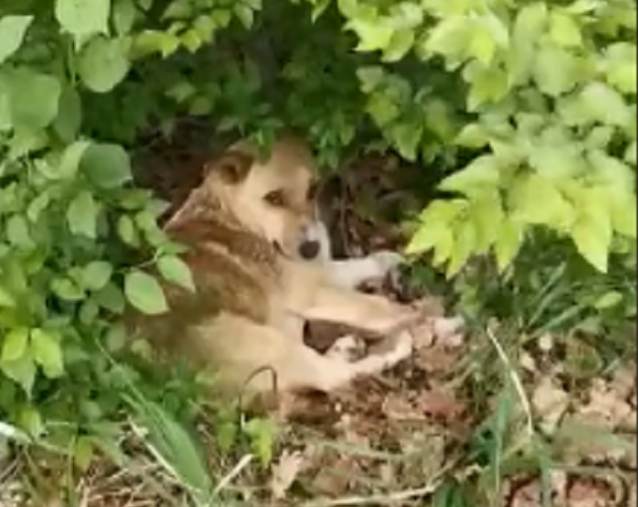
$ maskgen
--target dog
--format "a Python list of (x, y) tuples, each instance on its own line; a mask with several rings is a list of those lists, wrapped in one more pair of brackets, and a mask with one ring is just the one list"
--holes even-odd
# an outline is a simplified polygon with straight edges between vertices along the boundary
[[(135, 326), (162, 350), (185, 355), (197, 363), (213, 368), (220, 393), (264, 394), (273, 389), (273, 374), (278, 391), (313, 390), (328, 392), (346, 386), (359, 376), (378, 374), (410, 356), (413, 342), (411, 327), (423, 322), (427, 317), (418, 305), (402, 305), (380, 296), (364, 294), (354, 288), (364, 280), (384, 276), (399, 264), (401, 257), (388, 251), (358, 259), (332, 261), (328, 232), (319, 217), (316, 198), (319, 185), (317, 168), (308, 144), (293, 136), (282, 136), (274, 144), (268, 157), (263, 158), (255, 146), (244, 140), (234, 144), (219, 158), (206, 165), (202, 182), (163, 227), (167, 235), (188, 248), (182, 256), (194, 275), (195, 293), (168, 283), (164, 287), (171, 311), (157, 316), (138, 316)], [(338, 354), (320, 354), (303, 342), (303, 325), (308, 320), (332, 321), (363, 330), (365, 338), (380, 345), (361, 360), (351, 361)], [(455, 319), (439, 319), (440, 328), (457, 327)]]

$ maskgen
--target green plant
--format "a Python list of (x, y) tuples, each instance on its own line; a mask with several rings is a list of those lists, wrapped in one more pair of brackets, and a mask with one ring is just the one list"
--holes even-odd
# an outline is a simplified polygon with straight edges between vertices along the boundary
[[(534, 290), (544, 291), (546, 261), (533, 260), (530, 267), (511, 263), (540, 234), (548, 234), (548, 245), (571, 239), (580, 255), (600, 273), (602, 293), (619, 290), (627, 302), (626, 283), (611, 286), (614, 272), (620, 281), (635, 268), (635, 250), (625, 244), (635, 238), (636, 94), (636, 5), (630, 0), (521, 1), (515, 0), (393, 1), (177, 0), (7, 0), (0, 7), (0, 418), (24, 429), (35, 440), (60, 449), (73, 449), (78, 441), (113, 441), (123, 409), (121, 372), (104, 350), (130, 369), (151, 400), (163, 399), (155, 378), (159, 373), (139, 354), (122, 347), (126, 334), (120, 322), (128, 304), (145, 313), (161, 313), (167, 304), (157, 281), (144, 268), (153, 267), (160, 277), (192, 289), (191, 275), (176, 255), (180, 247), (167, 240), (156, 222), (165, 206), (133, 184), (130, 156), (139, 134), (152, 130), (170, 134), (178, 118), (190, 114), (212, 124), (219, 134), (247, 135), (266, 145), (283, 126), (300, 130), (312, 140), (322, 161), (333, 168), (345, 150), (364, 145), (390, 149), (430, 171), (452, 197), (434, 200), (426, 207), (408, 251), (417, 255), (433, 249), (433, 262), (452, 277), (469, 265), (461, 280), (471, 280), (473, 257), (484, 260), (493, 251), (499, 272), (524, 278), (539, 268), (544, 281), (530, 283)], [(528, 326), (549, 325), (542, 299), (526, 307)], [(266, 462), (270, 441), (257, 425), (243, 427), (256, 441)], [(174, 384), (175, 400), (191, 395), (192, 380)]]

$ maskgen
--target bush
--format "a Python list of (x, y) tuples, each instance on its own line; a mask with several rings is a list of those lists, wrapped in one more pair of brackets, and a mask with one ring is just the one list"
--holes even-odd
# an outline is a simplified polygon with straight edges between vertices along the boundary
[[(433, 263), (453, 277), (474, 257), (495, 258), (499, 272), (507, 272), (522, 245), (540, 231), (557, 244), (567, 240), (597, 272), (607, 273), (609, 257), (635, 260), (636, 214), (636, 7), (632, 0), (521, 1), (341, 1), (160, 0), (8, 0), (0, 5), (0, 412), (0, 417), (63, 447), (83, 432), (93, 435), (109, 430), (103, 420), (116, 417), (122, 402), (119, 392), (133, 374), (141, 386), (145, 370), (116, 368), (111, 356), (120, 354), (125, 333), (119, 320), (129, 304), (146, 313), (164, 312), (167, 304), (157, 282), (139, 268), (154, 262), (163, 278), (190, 286), (190, 276), (156, 222), (164, 205), (133, 184), (129, 154), (139, 134), (153, 128), (169, 135), (177, 119), (187, 114), (204, 118), (221, 134), (248, 135), (266, 145), (283, 126), (298, 129), (312, 140), (322, 161), (333, 168), (346, 149), (363, 146), (391, 149), (433, 174), (449, 197), (434, 200), (425, 208), (407, 251), (419, 255), (433, 249)], [(159, 400), (163, 394), (150, 379), (147, 383), (149, 395)], [(63, 419), (72, 425), (50, 425)]]

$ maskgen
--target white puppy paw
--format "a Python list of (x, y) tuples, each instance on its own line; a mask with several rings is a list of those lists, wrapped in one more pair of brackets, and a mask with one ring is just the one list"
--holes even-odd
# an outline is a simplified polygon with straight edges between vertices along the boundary
[(442, 340), (447, 346), (454, 347), (460, 346), (463, 341), (463, 332), (465, 329), (465, 320), (460, 316), (455, 316), (453, 317), (441, 317), (433, 319), (432, 326), (434, 334), (437, 340)]
[(393, 365), (401, 361), (410, 357), (413, 351), (414, 345), (414, 337), (411, 331), (405, 331), (400, 333), (396, 336), (395, 347), (391, 353), (388, 361)]
[(337, 339), (329, 349), (325, 352), (325, 356), (330, 358), (348, 362), (353, 362), (361, 358), (365, 353), (365, 345), (362, 340), (355, 336), (351, 335), (346, 335)]
[(405, 260), (403, 256), (395, 252), (387, 250), (380, 250), (382, 251), (375, 252), (369, 255), (368, 258), (372, 259), (376, 265), (378, 278), (383, 278), (393, 271), (396, 271)]

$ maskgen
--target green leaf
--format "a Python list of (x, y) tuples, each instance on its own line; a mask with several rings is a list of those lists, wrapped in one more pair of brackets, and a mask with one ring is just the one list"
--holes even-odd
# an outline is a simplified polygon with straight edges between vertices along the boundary
[(382, 19), (371, 20), (367, 19), (350, 19), (344, 28), (354, 31), (359, 38), (359, 42), (355, 48), (355, 51), (364, 52), (369, 52), (379, 50), (384, 50), (389, 46), (395, 32), (394, 27), (384, 23)]
[(30, 236), (28, 223), (26, 218), (20, 214), (10, 216), (6, 223), (6, 235), (7, 239), (11, 245), (22, 248), (28, 248), (32, 247), (34, 243)]
[(621, 94), (606, 84), (599, 82), (592, 82), (587, 85), (580, 94), (580, 101), (588, 113), (592, 120), (596, 120), (608, 125), (625, 126), (631, 119), (632, 111), (626, 104)]
[(482, 148), (488, 145), (490, 137), (489, 133), (485, 127), (478, 123), (472, 123), (465, 126), (457, 136), (454, 143), (465, 147), (474, 148)]
[(485, 66), (489, 67), (500, 48), (506, 48), (509, 44), (509, 35), (506, 27), (501, 19), (497, 16), (490, 13), (482, 16), (475, 21), (468, 48), (468, 53)]
[(592, 198), (595, 198), (601, 194), (593, 193), (592, 197), (583, 196), (583, 202), (579, 208), (580, 216), (573, 225), (570, 232), (573, 240), (579, 252), (590, 264), (603, 273), (607, 273), (609, 251), (612, 238), (612, 230), (610, 217), (606, 205), (598, 205), (594, 208), (591, 207)]
[(108, 21), (110, 13), (111, 0), (56, 0), (55, 7), (55, 17), (62, 28), (77, 38), (83, 38), (98, 33), (108, 33)]
[(361, 85), (361, 90), (366, 94), (370, 94), (373, 90), (377, 89), (384, 80), (385, 72), (383, 68), (377, 65), (375, 66), (363, 66), (357, 68), (356, 73), (358, 79)]
[(233, 3), (233, 11), (234, 15), (238, 18), (246, 30), (250, 30), (253, 24), (254, 20), (254, 11), (247, 5), (239, 2)]
[(109, 326), (104, 337), (104, 342), (108, 352), (113, 353), (117, 352), (123, 349), (126, 345), (128, 336), (126, 326), (120, 323)]
[(126, 151), (120, 145), (108, 143), (93, 143), (87, 150), (82, 159), (81, 168), (93, 184), (104, 189), (110, 189), (120, 187), (132, 180), (132, 175), (130, 159)]
[(599, 310), (603, 310), (611, 308), (618, 305), (623, 301), (624, 297), (622, 293), (618, 291), (613, 290), (608, 292), (607, 292), (599, 298), (596, 301), (593, 306)]
[(493, 188), (499, 185), (500, 175), (500, 162), (497, 156), (491, 155), (483, 155), (478, 157), (467, 166), (459, 171), (446, 178), (440, 183), (439, 188), (444, 191), (459, 192), (467, 196), (483, 192), (486, 188)]
[(577, 62), (573, 56), (566, 51), (558, 47), (545, 44), (540, 47), (536, 55), (533, 73), (534, 78), (539, 89), (544, 93), (553, 97), (557, 97), (562, 94), (566, 93), (575, 87), (579, 79)]
[(530, 71), (533, 67), (536, 51), (537, 43), (546, 32), (547, 16), (548, 16), (546, 3), (541, 2), (534, 2), (523, 6), (519, 9), (514, 22), (512, 32), (512, 41), (507, 60), (509, 71), (510, 84), (525, 84), (530, 76)]
[(78, 314), (80, 322), (86, 325), (94, 325), (100, 311), (100, 306), (95, 299), (88, 299), (82, 303)]
[(168, 281), (181, 286), (190, 291), (195, 292), (196, 288), (193, 280), (191, 271), (188, 265), (179, 257), (172, 255), (166, 255), (159, 258), (157, 262), (157, 266), (162, 276)]
[(315, 0), (311, 3), (313, 4), (311, 15), (311, 20), (314, 24), (316, 21), (325, 11), (331, 4), (331, 0)]
[(18, 359), (13, 361), (0, 363), (0, 368), (4, 373), (8, 377), (21, 386), (27, 395), (30, 397), (36, 374), (36, 366), (29, 352), (28, 351)]
[(416, 151), (421, 140), (423, 129), (421, 126), (407, 123), (395, 123), (390, 126), (388, 134), (391, 138), (394, 145), (402, 157), (410, 161), (414, 161), (416, 158)]
[(404, 28), (397, 30), (393, 33), (389, 43), (384, 49), (383, 54), (382, 61), (387, 62), (396, 62), (402, 59), (409, 52), (413, 45), (415, 40), (415, 34), (413, 29)]
[(272, 421), (268, 419), (258, 418), (253, 418), (242, 427), (243, 432), (250, 437), (251, 447), (260, 459), (262, 465), (267, 466), (271, 463), (275, 437), (276, 433), (276, 428)]
[(454, 230), (454, 244), (449, 258), (449, 262), (446, 271), (446, 277), (449, 279), (456, 275), (465, 265), (475, 251), (477, 244), (477, 234), (473, 222), (469, 219), (458, 222)]
[(85, 296), (85, 292), (71, 280), (66, 278), (56, 278), (51, 283), (51, 290), (61, 299), (74, 302), (82, 300)]
[(579, 147), (574, 143), (567, 143), (563, 145), (530, 145), (529, 160), (530, 164), (542, 177), (550, 179), (560, 179), (578, 176), (584, 172), (587, 168), (585, 161), (579, 151)]
[(123, 215), (119, 217), (117, 225), (117, 231), (120, 238), (123, 242), (130, 246), (137, 247), (139, 246), (139, 236), (138, 236), (134, 221), (127, 215)]
[(0, 308), (4, 307), (5, 308), (14, 308), (16, 305), (16, 301), (13, 295), (7, 289), (0, 286)]
[(73, 451), (73, 456), (74, 464), (78, 467), (80, 471), (85, 472), (89, 467), (93, 461), (94, 454), (94, 446), (91, 437), (84, 435), (80, 435), (76, 440)]
[(636, 94), (637, 88), (638, 73), (637, 52), (635, 44), (630, 44), (622, 42), (610, 45), (608, 48), (604, 59), (602, 63), (602, 69), (604, 70), (608, 83), (615, 87), (623, 93), (632, 94)]
[(471, 86), (467, 101), (468, 110), (473, 112), (478, 110), (480, 106), (489, 103), (497, 103), (505, 97), (508, 91), (508, 76), (504, 71), (498, 68), (487, 68), (480, 65), (475, 65), (469, 64), (464, 70), (463, 77)]
[(110, 39), (100, 36), (91, 40), (83, 49), (80, 55), (77, 67), (78, 72), (84, 84), (91, 90), (98, 93), (105, 93), (113, 89), (118, 83), (124, 79), (130, 68), (129, 53), (130, 46), (127, 39)]
[(452, 16), (439, 22), (430, 30), (424, 47), (427, 52), (434, 54), (442, 54), (450, 63), (457, 65), (466, 58), (466, 51), (470, 40), (472, 23), (467, 18), (459, 16)]
[(121, 290), (118, 286), (113, 283), (109, 282), (106, 286), (94, 295), (95, 298), (99, 305), (112, 313), (119, 314), (123, 313), (125, 306), (125, 300)]
[(92, 144), (88, 141), (76, 141), (65, 149), (60, 160), (58, 168), (58, 176), (63, 179), (70, 179), (75, 177), (80, 166), (83, 157), (88, 149)]
[(64, 366), (61, 348), (58, 337), (53, 334), (42, 329), (36, 328), (31, 331), (31, 349), (35, 362), (41, 366), (44, 373), (48, 378), (56, 378), (60, 376), (64, 373)]
[(387, 125), (400, 116), (401, 112), (399, 107), (389, 95), (383, 92), (374, 92), (369, 95), (366, 107), (367, 112), (380, 127)]
[(523, 243), (524, 235), (523, 225), (510, 219), (502, 222), (494, 246), (494, 250), (497, 262), (498, 268), (501, 273), (510, 265), (518, 253)]
[(21, 428), (27, 431), (32, 438), (41, 438), (45, 432), (45, 426), (40, 413), (34, 406), (27, 405), (20, 408), (18, 416), (18, 420)]
[(158, 52), (165, 58), (169, 56), (179, 49), (180, 45), (180, 38), (173, 34), (159, 31), (149, 30), (145, 30), (136, 35), (131, 50), (131, 58), (139, 58), (153, 53)]
[(27, 31), (33, 20), (33, 15), (7, 15), (0, 18), (0, 65), (15, 53), (21, 47)]
[(21, 358), (27, 350), (29, 343), (29, 330), (26, 328), (16, 328), (9, 331), (4, 335), (3, 340), (2, 353), (0, 357), (0, 362), (5, 363), (15, 361)]
[(482, 254), (487, 253), (489, 249), (497, 239), (505, 217), (499, 193), (496, 189), (490, 192), (487, 192), (476, 200), (472, 202), (468, 217), (473, 223), (476, 235), (476, 242), (475, 254)]
[(421, 223), (419, 228), (406, 248), (406, 254), (410, 255), (424, 252), (434, 247), (434, 265), (440, 265), (450, 256), (454, 238), (452, 234), (451, 224), (463, 213), (468, 209), (468, 201), (464, 199), (450, 199), (448, 200), (435, 200), (425, 209), (421, 215)]
[(167, 302), (162, 288), (155, 278), (139, 270), (134, 270), (126, 275), (124, 290), (126, 297), (130, 304), (143, 313), (149, 315), (154, 315), (163, 313), (168, 310)]
[(630, 164), (635, 165), (637, 164), (638, 149), (638, 145), (636, 141), (634, 141), (628, 145), (624, 155), (624, 161)]
[(510, 188), (509, 199), (511, 203), (512, 215), (516, 220), (527, 224), (544, 225), (557, 229), (569, 228), (574, 221), (575, 213), (573, 208), (554, 181), (536, 174), (528, 174), (517, 178)]
[(58, 108), (58, 112), (53, 124), (54, 129), (63, 141), (67, 143), (74, 141), (78, 133), (82, 119), (82, 106), (80, 96), (74, 88), (67, 86), (63, 90), (59, 98)]
[(93, 261), (85, 266), (82, 270), (81, 279), (83, 288), (87, 290), (97, 291), (102, 289), (109, 281), (113, 273), (113, 268), (111, 264), (105, 261)]
[(635, 193), (635, 171), (622, 161), (614, 157), (609, 156), (605, 151), (596, 149), (587, 152), (587, 156), (594, 173), (592, 179), (609, 187), (615, 190), (620, 194)]
[(421, 225), (413, 235), (410, 241), (406, 247), (404, 252), (408, 255), (411, 255), (424, 253), (434, 247), (437, 243), (437, 238), (428, 227)]
[(112, 14), (113, 24), (118, 35), (123, 35), (128, 34), (131, 30), (135, 21), (137, 9), (133, 0), (115, 0), (112, 7), (113, 11)]
[(595, 126), (590, 132), (586, 139), (585, 144), (589, 149), (595, 149), (606, 150), (612, 140), (615, 132), (615, 128), (611, 126)]
[(563, 47), (580, 47), (582, 44), (582, 37), (579, 25), (576, 21), (575, 17), (554, 9), (550, 15), (550, 37), (553, 42)]
[(97, 222), (99, 209), (98, 205), (95, 201), (91, 192), (84, 190), (79, 193), (71, 202), (67, 211), (67, 221), (71, 232), (76, 235), (83, 236), (91, 239), (95, 239), (97, 235)]
[(17, 129), (32, 130), (39, 130), (49, 125), (57, 115), (59, 98), (61, 93), (61, 87), (59, 81), (53, 76), (33, 71), (25, 67), (20, 67), (10, 72), (7, 84), (9, 108), (12, 125)]
[(612, 204), (611, 217), (614, 230), (621, 234), (631, 238), (636, 239), (638, 226), (637, 221), (637, 206), (636, 195), (635, 194), (626, 194), (624, 198), (617, 198), (612, 200)]

